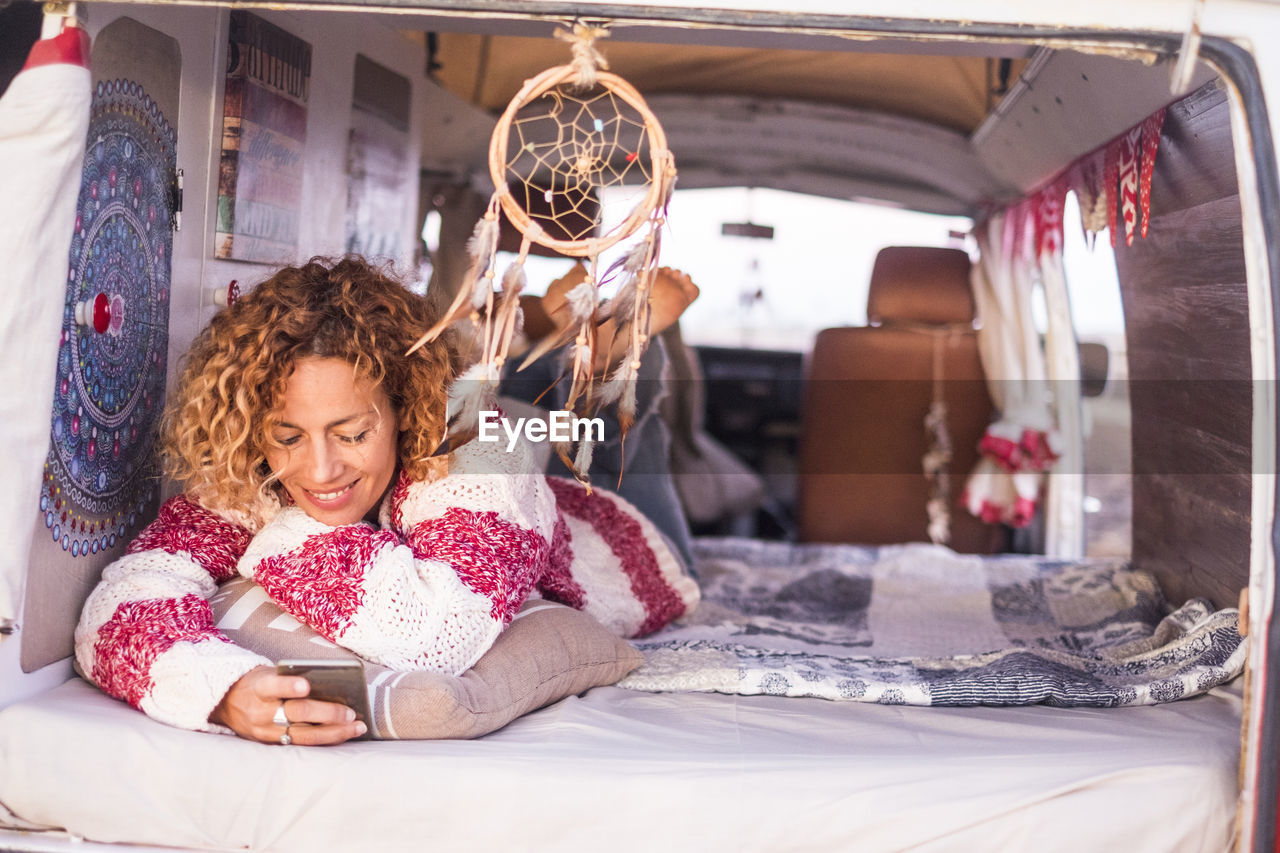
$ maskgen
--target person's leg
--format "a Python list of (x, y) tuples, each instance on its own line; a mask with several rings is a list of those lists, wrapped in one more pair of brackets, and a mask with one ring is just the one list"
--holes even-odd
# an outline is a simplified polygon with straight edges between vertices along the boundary
[[(654, 338), (641, 360), (637, 385), (637, 416), (624, 441), (614, 405), (598, 413), (604, 424), (604, 440), (596, 443), (587, 476), (593, 485), (614, 491), (635, 506), (666, 536), (686, 565), (692, 567), (691, 533), (681, 508), (669, 467), (670, 434), (659, 413), (659, 406), (666, 393), (666, 351), (660, 338)], [(542, 394), (537, 406), (550, 410), (562, 407), (568, 395), (568, 377), (556, 382), (564, 372), (565, 351), (559, 350), (547, 354), (519, 373), (511, 370), (504, 374), (501, 394), (531, 403)], [(565, 476), (570, 474), (558, 456), (552, 453), (546, 473)]]

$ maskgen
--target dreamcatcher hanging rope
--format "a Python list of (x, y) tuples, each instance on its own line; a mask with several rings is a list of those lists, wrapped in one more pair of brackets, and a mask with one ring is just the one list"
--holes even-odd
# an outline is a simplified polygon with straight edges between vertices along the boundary
[[(500, 117), (491, 139), (488, 167), (496, 189), (467, 246), (473, 263), (446, 314), (413, 348), (437, 338), (449, 325), (469, 318), (481, 328), (479, 360), (456, 381), (449, 403), (449, 438), (454, 447), (477, 432), (479, 412), (491, 404), (514, 336), (522, 321), (518, 298), (526, 283), (524, 264), (533, 242), (587, 262), (587, 278), (568, 292), (559, 317), (561, 332), (549, 336), (525, 359), (525, 364), (558, 346), (571, 345), (568, 373), (571, 383), (565, 409), (578, 416), (615, 401), (623, 437), (635, 419), (637, 370), (649, 340), (651, 288), (658, 265), (661, 231), (677, 171), (664, 132), (639, 93), (623, 79), (611, 73), (594, 44), (606, 31), (576, 23), (572, 32), (558, 31), (557, 36), (572, 43), (573, 62), (547, 70), (526, 82)], [(601, 234), (596, 202), (600, 189), (644, 182), (643, 196), (620, 224)], [(519, 253), (496, 287), (495, 257), (500, 234), (500, 210), (523, 235)], [(600, 326), (612, 320), (613, 340), (627, 340), (626, 352), (612, 372), (598, 380), (595, 374)], [(591, 458), (591, 441), (584, 438), (577, 446), (557, 441), (556, 451), (584, 483)], [(603, 274), (599, 268), (600, 253), (642, 231), (642, 238)], [(617, 295), (604, 302), (599, 297), (600, 286), (617, 279)]]

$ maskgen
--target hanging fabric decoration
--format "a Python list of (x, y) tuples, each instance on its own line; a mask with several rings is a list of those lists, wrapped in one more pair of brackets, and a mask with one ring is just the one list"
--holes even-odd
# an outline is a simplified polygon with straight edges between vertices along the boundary
[(1045, 255), (1061, 253), (1063, 241), (1063, 216), (1066, 188), (1064, 182), (1055, 182), (1029, 197), (1027, 218), (1033, 222), (1034, 244), (1034, 257), (1039, 258)]
[(1150, 216), (1150, 195), (1157, 151), (1167, 109), (1162, 108), (1144, 120), (1141, 126), (1142, 137), (1141, 156), (1141, 174), (1139, 188), (1139, 201), (1141, 212), (1141, 236), (1145, 239), (1147, 235)]
[[(587, 278), (566, 294), (563, 305), (553, 317), (560, 328), (529, 355), (525, 364), (558, 346), (570, 344), (570, 389), (565, 409), (580, 415), (602, 405), (616, 403), (623, 437), (635, 419), (637, 374), (649, 337), (651, 287), (658, 265), (661, 232), (677, 171), (662, 128), (639, 93), (623, 79), (607, 71), (607, 63), (594, 45), (607, 31), (579, 23), (556, 35), (572, 44), (572, 63), (546, 70), (525, 83), (500, 118), (491, 138), (488, 167), (496, 190), (469, 246), (473, 264), (451, 307), (414, 348), (439, 336), (449, 325), (469, 318), (483, 328), (480, 361), (463, 376), (466, 385), (451, 396), (449, 446), (457, 447), (474, 433), (478, 412), (491, 402), (519, 320), (519, 293), (524, 281), (523, 266), (532, 242), (586, 262)], [(583, 217), (602, 188), (636, 184), (643, 194), (623, 222), (602, 233), (600, 219)], [(501, 211), (523, 236), (520, 253), (495, 293), (495, 260)], [(584, 483), (592, 452), (587, 438), (576, 449), (564, 442), (554, 444), (559, 455)], [(641, 237), (622, 259), (600, 274), (600, 253), (639, 232)], [(615, 341), (625, 341), (625, 354), (609, 376), (596, 376)], [(603, 303), (599, 295), (601, 284), (617, 280), (617, 296)]]
[(1132, 245), (1135, 230), (1145, 239), (1149, 229), (1151, 187), (1166, 108), (1161, 108), (1143, 121), (1101, 147), (1081, 157), (1052, 184), (1062, 184), (1076, 193), (1080, 208), (1081, 224), (1088, 245), (1092, 246), (1095, 235), (1105, 228), (1110, 230), (1112, 246), (1116, 245), (1119, 226), (1123, 224), (1126, 245)]
[(1107, 208), (1107, 225), (1112, 246), (1116, 246), (1117, 220), (1117, 187), (1119, 172), (1120, 149), (1123, 137), (1118, 137), (1105, 147), (1102, 193), (1106, 199)]
[[(1126, 245), (1132, 245), (1133, 237), (1136, 225), (1141, 151), (1141, 125), (1137, 125), (1118, 139), (1117, 167), (1119, 186), (1118, 190), (1122, 224), (1124, 228)], [(1112, 244), (1115, 245), (1118, 234), (1112, 230)]]
[(1151, 185), (1166, 109), (1162, 108), (1109, 143), (1105, 148), (1105, 169), (1103, 179), (1103, 193), (1107, 195), (1107, 210), (1112, 246), (1117, 245), (1118, 234), (1117, 209), (1124, 228), (1125, 245), (1132, 245), (1138, 218), (1141, 217), (1140, 235), (1145, 238), (1149, 227), (1150, 197)]
[(1092, 249), (1098, 233), (1106, 229), (1108, 225), (1108, 197), (1103, 184), (1104, 160), (1105, 152), (1100, 150), (1088, 154), (1081, 158), (1069, 172), (1068, 184), (1076, 194), (1081, 218), (1081, 225), (1087, 245)]

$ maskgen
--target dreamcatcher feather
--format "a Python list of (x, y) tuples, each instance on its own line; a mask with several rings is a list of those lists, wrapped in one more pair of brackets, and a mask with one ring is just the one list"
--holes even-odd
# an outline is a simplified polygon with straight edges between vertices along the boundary
[[(500, 118), (490, 141), (489, 167), (496, 190), (467, 247), (473, 260), (463, 283), (442, 319), (415, 344), (413, 350), (438, 337), (448, 326), (468, 318), (482, 326), (480, 360), (461, 377), (450, 399), (448, 446), (457, 447), (475, 434), (480, 410), (491, 404), (520, 318), (518, 296), (524, 285), (523, 266), (532, 242), (587, 262), (587, 276), (565, 294), (564, 304), (554, 315), (560, 326), (530, 353), (521, 368), (555, 348), (567, 346), (570, 386), (565, 409), (581, 417), (603, 405), (616, 404), (623, 439), (636, 417), (636, 386), (641, 358), (649, 343), (650, 297), (658, 266), (660, 235), (677, 172), (663, 130), (636, 89), (612, 73), (594, 44), (608, 32), (578, 23), (556, 35), (572, 43), (573, 62), (544, 71), (524, 84)], [(582, 216), (583, 201), (601, 188), (628, 183), (635, 175), (646, 179), (646, 192), (621, 224), (600, 235), (598, 218), (584, 233), (567, 233), (568, 240), (552, 236), (537, 220), (549, 218), (562, 232), (567, 216)], [(502, 212), (523, 235), (519, 256), (502, 277), (500, 290), (495, 292), (495, 260)], [(571, 443), (557, 442), (554, 449), (584, 484), (593, 449), (586, 437), (574, 448)], [(607, 348), (621, 338), (627, 347), (619, 363), (599, 383), (594, 373), (603, 339)], [(638, 232), (642, 238), (601, 276), (598, 261), (602, 252)], [(541, 194), (552, 212), (550, 217), (528, 211), (531, 197)], [(611, 300), (600, 300), (600, 285), (617, 279), (618, 291)], [(543, 109), (521, 117), (521, 109), (540, 103)]]

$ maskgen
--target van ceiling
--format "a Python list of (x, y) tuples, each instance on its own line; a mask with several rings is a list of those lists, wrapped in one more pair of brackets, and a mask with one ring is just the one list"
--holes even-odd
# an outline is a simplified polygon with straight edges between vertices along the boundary
[[(1107, 33), (1070, 32), (1048, 44), (990, 30), (902, 29), (863, 20), (857, 30), (832, 29), (831, 22), (778, 13), (786, 22), (722, 21), (716, 9), (704, 9), (687, 20), (627, 19), (608, 21), (610, 37), (597, 43), (612, 69), (639, 89), (663, 124), (680, 170), (680, 187), (759, 186), (850, 199), (883, 202), (939, 214), (970, 215), (1037, 189), (1082, 155), (1101, 146), (1181, 95), (1170, 89), (1174, 53), (1160, 47), (1146, 48), (1119, 33), (1113, 49)], [(569, 60), (569, 46), (551, 35), (564, 20), (513, 20), (497, 15), (474, 17), (440, 15), (417, 20), (419, 34), (434, 33), (433, 77), (455, 97), (493, 116), (500, 112), (528, 77)], [(1186, 92), (1215, 77), (1215, 71), (1200, 61)]]
[[(924, 38), (847, 39), (826, 33), (766, 33), (704, 27), (674, 28), (621, 26), (598, 45), (613, 70), (643, 93), (664, 127), (680, 168), (680, 187), (760, 186), (835, 197), (884, 202), (939, 214), (974, 215), (989, 203), (1012, 199), (1039, 187), (1081, 155), (1100, 146), (1179, 96), (1170, 90), (1170, 56), (1048, 49), (1009, 41)], [(492, 114), (502, 111), (527, 78), (568, 61), (569, 47), (560, 39), (490, 32), (437, 32), (434, 79), (457, 97)], [(1192, 91), (1216, 75), (1200, 62), (1188, 88)]]
[[(701, 95), (740, 95), (846, 106), (920, 120), (966, 134), (976, 129), (1000, 99), (1000, 65), (998, 56), (875, 53), (849, 49), (859, 43), (844, 42), (844, 52), (810, 50), (642, 43), (611, 38), (598, 43), (613, 72), (625, 78), (648, 98), (660, 94)], [(567, 63), (569, 46), (558, 39), (460, 33), (439, 33), (435, 79), (460, 98), (486, 110), (500, 112), (525, 81), (546, 68)], [(1013, 61), (1005, 78), (1006, 86), (1016, 80), (1026, 61), (1020, 58)], [(1026, 56), (1027, 47), (1001, 51)]]
[[(823, 34), (762, 33), (714, 29), (621, 26), (597, 44), (613, 71), (638, 88), (662, 122), (680, 171), (680, 187), (758, 186), (833, 197), (888, 203), (946, 215), (971, 215), (984, 201), (1016, 194), (1013, 184), (995, 179), (968, 142), (1028, 66), (1027, 45), (970, 41), (859, 40)], [(431, 77), (456, 97), (496, 117), (526, 81), (548, 67), (567, 64), (571, 50), (543, 24), (523, 30), (540, 36), (513, 35), (508, 31), (434, 32)]]

